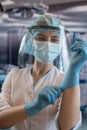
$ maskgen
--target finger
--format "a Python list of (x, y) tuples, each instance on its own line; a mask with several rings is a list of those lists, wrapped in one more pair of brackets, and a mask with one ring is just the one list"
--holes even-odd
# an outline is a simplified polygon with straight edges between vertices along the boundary
[(82, 42), (81, 43), (86, 41), (82, 40), (84, 39), (76, 38), (77, 43), (78, 42)]
[(59, 97), (63, 91), (63, 87), (61, 86), (56, 87), (55, 88), (57, 91), (57, 98), (59, 98)]
[(87, 49), (87, 43), (83, 42), (85, 43), (76, 43), (72, 45), (71, 45), (70, 49), (73, 51), (74, 48), (77, 47), (82, 46), (82, 47)]
[(83, 46), (78, 46), (80, 47), (75, 47), (71, 50), (75, 52), (76, 52), (76, 51), (80, 53), (78, 54), (84, 53), (82, 54), (87, 54), (87, 49), (82, 47)]
[(76, 45), (71, 47), (71, 50), (74, 51), (82, 50), (85, 51), (87, 50), (87, 46), (86, 46), (83, 44), (78, 44)]
[(51, 87), (50, 91), (51, 90), (54, 94), (57, 94), (57, 89), (54, 88), (56, 87)]
[(53, 92), (51, 93), (57, 94), (57, 91), (54, 86), (49, 86), (47, 87), (46, 88), (46, 93), (49, 92)]
[(57, 98), (59, 98), (59, 97), (63, 91), (63, 89), (59, 86), (54, 86), (54, 88), (57, 92)]
[(51, 90), (55, 95), (56, 93), (56, 97), (58, 95), (58, 91), (59, 87), (58, 86), (54, 86), (50, 89), (53, 89)]
[(40, 94), (38, 98), (40, 102), (41, 101), (44, 101), (45, 103), (48, 102), (46, 103), (51, 104), (51, 96), (50, 95), (46, 93), (41, 93), (43, 94)]
[(55, 93), (50, 90), (47, 91), (48, 94), (51, 98), (51, 104), (55, 104), (54, 103), (57, 97), (57, 93)]

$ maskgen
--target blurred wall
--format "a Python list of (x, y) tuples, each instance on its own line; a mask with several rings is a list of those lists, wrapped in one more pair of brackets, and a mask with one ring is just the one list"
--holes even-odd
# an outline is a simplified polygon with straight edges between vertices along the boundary
[(10, 26), (12, 27), (0, 27), (0, 64), (10, 64), (17, 65), (18, 61), (18, 54), (19, 48), (21, 41), (22, 37), (24, 34), (24, 29), (25, 31), (24, 27), (14, 27)]

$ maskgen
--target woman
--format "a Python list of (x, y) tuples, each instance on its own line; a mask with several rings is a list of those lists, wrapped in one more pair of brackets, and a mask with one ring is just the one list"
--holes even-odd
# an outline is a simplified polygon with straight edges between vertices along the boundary
[[(2, 87), (2, 91), (0, 95), (0, 128), (3, 128), (12, 127), (9, 129), (14, 130), (58, 130), (68, 130), (72, 129), (75, 130), (79, 128), (81, 124), (80, 101), (79, 75), (80, 70), (83, 66), (87, 58), (86, 52), (87, 48), (87, 46), (85, 51), (84, 47), (86, 43), (80, 40), (77, 40), (78, 42), (77, 46), (74, 45), (72, 48), (73, 51), (76, 51), (76, 56), (72, 57), (69, 68), (67, 72), (64, 77), (64, 73), (59, 71), (53, 64), (54, 59), (61, 53), (62, 49), (62, 37), (64, 28), (58, 19), (54, 17), (46, 15), (42, 16), (33, 23), (29, 29), (30, 34), (30, 38), (27, 42), (24, 47), (24, 51), (27, 53), (34, 55), (35, 57), (34, 65), (31, 67), (26, 68), (22, 69), (12, 69), (10, 73), (8, 75)], [(82, 43), (84, 43), (83, 45), (82, 47)]]

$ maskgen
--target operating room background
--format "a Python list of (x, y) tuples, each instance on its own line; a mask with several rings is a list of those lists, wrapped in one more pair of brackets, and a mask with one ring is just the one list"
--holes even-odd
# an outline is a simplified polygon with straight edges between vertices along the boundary
[[(60, 69), (66, 71), (69, 63), (69, 58), (74, 54), (70, 52), (70, 45), (74, 42), (76, 37), (80, 37), (84, 39), (85, 40), (87, 40), (87, 0), (60, 0), (62, 1), (56, 0), (36, 0), (38, 1), (32, 0), (34, 1), (26, 0), (23, 2), (22, 0), (16, 1), (18, 0), (14, 0), (10, 2), (7, 1), (9, 0), (3, 0), (5, 1), (0, 0), (0, 89), (1, 91), (1, 86), (8, 72), (14, 67), (24, 67), (29, 64), (32, 64), (35, 58), (31, 56), (26, 54), (25, 55), (19, 54), (19, 49), (21, 44), (22, 38), (26, 32), (26, 28), (31, 24), (34, 19), (43, 14), (48, 14), (55, 15), (61, 19), (63, 24), (66, 26), (67, 34), (66, 32), (67, 44), (63, 47), (67, 49), (65, 49), (65, 54), (63, 58), (62, 57), (58, 57), (55, 62), (55, 65)], [(86, 130), (87, 128), (87, 80), (87, 63), (86, 63), (80, 74), (81, 102), (81, 109), (83, 113), (83, 126), (78, 130)], [(64, 65), (63, 63), (63, 59), (65, 63)], [(60, 63), (60, 64), (57, 63), (61, 62)]]

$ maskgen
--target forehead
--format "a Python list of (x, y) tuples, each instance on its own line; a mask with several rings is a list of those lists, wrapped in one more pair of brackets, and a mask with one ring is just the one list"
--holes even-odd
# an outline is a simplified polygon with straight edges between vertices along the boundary
[(36, 36), (40, 36), (49, 37), (57, 37), (59, 36), (55, 33), (57, 32), (44, 32), (39, 34)]

